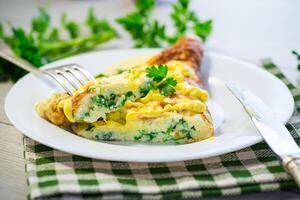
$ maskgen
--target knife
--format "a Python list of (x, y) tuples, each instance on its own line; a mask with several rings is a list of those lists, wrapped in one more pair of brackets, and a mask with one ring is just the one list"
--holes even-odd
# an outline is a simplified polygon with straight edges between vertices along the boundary
[(239, 83), (233, 82), (227, 82), (225, 85), (230, 91), (241, 103), (253, 122), (256, 127), (266, 142), (277, 156), (279, 157), (286, 171), (293, 177), (297, 184), (300, 189), (300, 149), (289, 132), (285, 126), (265, 103), (258, 97), (249, 90), (242, 87)]

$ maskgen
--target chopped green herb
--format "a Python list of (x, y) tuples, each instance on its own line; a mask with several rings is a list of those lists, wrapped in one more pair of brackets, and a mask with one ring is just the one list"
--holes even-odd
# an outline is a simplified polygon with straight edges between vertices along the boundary
[(144, 130), (140, 130), (139, 133), (140, 133), (139, 135), (134, 137), (134, 140), (139, 141), (143, 141), (148, 142), (153, 140), (158, 134), (158, 132), (148, 132)]
[(88, 124), (87, 129), (86, 127), (86, 131), (91, 131), (96, 127), (92, 124)]
[(111, 93), (110, 96), (110, 100), (115, 100), (116, 98), (116, 94), (115, 93)]
[(133, 92), (132, 91), (128, 91), (125, 95), (125, 96), (121, 104), (122, 105), (124, 105), (127, 100), (131, 97), (134, 96)]
[(96, 78), (107, 77), (107, 75), (103, 73), (99, 73), (99, 74), (94, 77)]
[(116, 94), (112, 93), (108, 96), (100, 95), (92, 97), (92, 102), (93, 100), (96, 105), (102, 107), (100, 106), (106, 107), (110, 109), (116, 108), (117, 104), (116, 106), (116, 96), (117, 98)]
[(180, 140), (187, 139), (191, 139), (192, 137), (191, 132), (196, 130), (194, 126), (193, 126), (190, 128), (187, 121), (182, 118), (178, 121), (170, 125), (167, 130), (167, 133), (178, 132), (182, 134), (184, 136), (179, 138), (174, 139), (173, 137), (173, 139), (175, 143), (180, 143)]
[(128, 70), (122, 69), (118, 69), (116, 74), (121, 74), (126, 71)]
[(129, 97), (133, 96), (133, 92), (132, 91), (128, 91), (125, 95), (125, 97), (129, 98)]
[(103, 133), (102, 138), (104, 140), (111, 140), (113, 134), (111, 133), (113, 132), (106, 132), (108, 133)]
[(176, 123), (175, 125), (171, 124), (167, 129), (167, 131), (166, 131), (168, 134), (172, 132), (176, 127)]
[(95, 136), (96, 139), (99, 140), (113, 140), (112, 136), (113, 138), (113, 133), (111, 132), (99, 132), (101, 133), (97, 133)]
[[(193, 125), (190, 129), (188, 122), (182, 118), (180, 120), (172, 122), (170, 126), (168, 127), (166, 131), (161, 131), (157, 132), (153, 131), (140, 130), (138, 136), (137, 134), (134, 138), (135, 141), (139, 141), (150, 142), (162, 140), (163, 143), (171, 143), (180, 144), (187, 140), (192, 139), (192, 131), (195, 131), (195, 127)], [(182, 136), (180, 137), (174, 136), (174, 133), (178, 133)]]
[(182, 119), (180, 119), (178, 123), (177, 127), (182, 134), (184, 134), (187, 139), (191, 139), (192, 138), (191, 133), (191, 129), (190, 129), (188, 124), (186, 120)]
[(106, 101), (104, 96), (103, 95), (100, 95), (92, 97), (92, 101), (98, 106), (103, 106), (105, 104), (105, 100)]

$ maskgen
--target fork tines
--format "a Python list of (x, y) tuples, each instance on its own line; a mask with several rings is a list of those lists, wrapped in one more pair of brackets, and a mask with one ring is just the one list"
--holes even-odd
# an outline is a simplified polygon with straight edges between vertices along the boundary
[(93, 76), (90, 73), (80, 66), (76, 64), (70, 64), (66, 65), (60, 66), (57, 67), (44, 70), (44, 72), (53, 78), (66, 90), (68, 94), (72, 95), (75, 90), (79, 89), (80, 86), (88, 82), (89, 81), (93, 81), (95, 80)]

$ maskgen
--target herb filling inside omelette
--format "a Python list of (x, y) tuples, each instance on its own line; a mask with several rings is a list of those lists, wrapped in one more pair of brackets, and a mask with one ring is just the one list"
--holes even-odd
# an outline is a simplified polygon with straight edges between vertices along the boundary
[(129, 70), (123, 71), (115, 75), (100, 77), (95, 84), (91, 84), (88, 88), (84, 88), (82, 92), (88, 90), (91, 95), (86, 97), (86, 105), (81, 105), (81, 108), (77, 109), (70, 118), (77, 120), (85, 123), (76, 123), (72, 125), (74, 132), (84, 137), (96, 140), (118, 140), (150, 142), (167, 143), (187, 143), (190, 141), (204, 139), (211, 136), (204, 133), (211, 132), (212, 127), (207, 127), (205, 123), (200, 117), (200, 115), (210, 118), (210, 115), (205, 116), (206, 107), (205, 103), (208, 98), (208, 93), (204, 90), (196, 86), (196, 74), (189, 66), (182, 62), (176, 61), (171, 61), (164, 65), (140, 66), (133, 67)]

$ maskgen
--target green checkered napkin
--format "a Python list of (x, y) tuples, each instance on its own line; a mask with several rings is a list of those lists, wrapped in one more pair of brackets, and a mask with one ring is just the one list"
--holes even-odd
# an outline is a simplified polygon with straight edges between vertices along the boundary
[[(296, 188), (296, 184), (284, 170), (278, 161), (275, 156), (264, 142), (262, 142), (236, 152), (210, 158), (188, 161), (164, 163), (138, 163), (116, 162), (91, 159), (65, 153), (40, 144), (26, 137), (24, 139), (25, 151), (26, 171), (29, 188), (29, 194), (30, 198), (38, 198), (42, 199), (52, 197), (52, 198), (65, 197), (123, 199), (169, 199), (189, 197), (216, 196), (242, 194), (252, 192), (270, 191)], [(264, 66), (268, 71), (272, 73), (284, 82), (292, 92), (296, 105), (296, 109), (292, 117), (286, 126), (297, 142), (300, 143), (300, 93), (284, 76), (275, 65), (270, 63)]]

